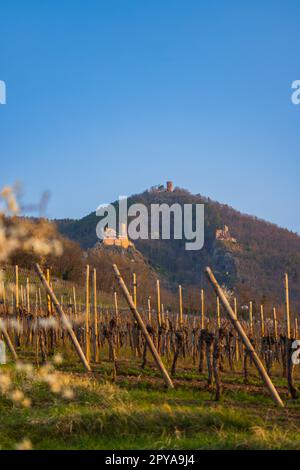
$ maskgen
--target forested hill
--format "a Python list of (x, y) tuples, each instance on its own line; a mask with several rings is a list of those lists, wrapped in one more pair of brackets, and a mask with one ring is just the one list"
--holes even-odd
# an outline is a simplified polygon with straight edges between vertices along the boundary
[[(300, 302), (300, 286), (299, 282), (300, 268), (300, 238), (297, 234), (255, 217), (243, 214), (226, 205), (218, 203), (200, 195), (193, 195), (185, 190), (175, 188), (174, 192), (160, 191), (147, 191), (143, 193), (131, 196), (128, 203), (143, 203), (148, 207), (153, 203), (181, 204), (204, 203), (205, 207), (205, 239), (204, 248), (199, 251), (185, 251), (185, 241), (179, 240), (141, 240), (134, 242), (136, 246), (155, 268), (164, 273), (171, 282), (199, 286), (204, 280), (203, 270), (206, 265), (212, 265), (220, 281), (236, 291), (243, 300), (253, 298), (259, 301), (282, 302), (283, 298), (283, 273), (289, 272), (292, 302)], [(94, 246), (97, 241), (96, 232), (96, 226), (99, 220), (94, 212), (87, 216), (79, 220), (60, 220), (56, 221), (59, 230), (64, 235), (79, 242), (84, 249)], [(229, 227), (230, 235), (236, 239), (236, 243), (230, 241), (216, 240), (216, 230), (223, 228), (225, 224)]]

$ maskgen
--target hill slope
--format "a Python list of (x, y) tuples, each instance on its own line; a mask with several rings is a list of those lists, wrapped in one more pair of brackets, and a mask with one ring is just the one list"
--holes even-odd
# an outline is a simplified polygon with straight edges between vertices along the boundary
[[(154, 203), (180, 204), (203, 203), (205, 207), (205, 239), (204, 248), (199, 251), (186, 251), (184, 241), (180, 240), (138, 240), (135, 244), (142, 254), (148, 258), (149, 262), (167, 276), (170, 282), (197, 286), (205, 282), (203, 272), (205, 265), (212, 265), (220, 281), (236, 291), (241, 297), (241, 302), (250, 298), (263, 302), (266, 297), (274, 302), (281, 303), (283, 299), (282, 276), (286, 270), (290, 276), (291, 298), (293, 302), (300, 302), (300, 287), (298, 283), (300, 271), (300, 238), (297, 234), (255, 217), (243, 214), (226, 205), (218, 203), (200, 195), (192, 195), (188, 191), (177, 188), (172, 192), (164, 191), (160, 192), (148, 191), (132, 196), (127, 203), (143, 203), (148, 207)], [(78, 241), (85, 249), (94, 246), (97, 241), (96, 232), (96, 226), (99, 220), (94, 212), (79, 220), (60, 220), (56, 222), (61, 233), (72, 239)], [(238, 243), (216, 240), (216, 230), (222, 228), (225, 224), (229, 226), (230, 234), (236, 239)]]

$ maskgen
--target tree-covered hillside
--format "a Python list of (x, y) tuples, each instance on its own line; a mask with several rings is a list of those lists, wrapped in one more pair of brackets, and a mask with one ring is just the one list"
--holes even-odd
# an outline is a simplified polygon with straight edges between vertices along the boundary
[[(184, 240), (139, 240), (135, 242), (136, 247), (147, 257), (150, 263), (167, 276), (171, 282), (197, 286), (205, 282), (203, 271), (206, 265), (211, 265), (215, 270), (220, 281), (238, 293), (243, 301), (251, 297), (259, 302), (268, 299), (273, 302), (281, 303), (283, 299), (283, 287), (282, 282), (283, 274), (287, 271), (290, 277), (291, 296), (292, 302), (300, 302), (300, 287), (298, 281), (300, 273), (300, 238), (297, 234), (255, 217), (243, 214), (226, 205), (218, 203), (200, 195), (192, 195), (188, 191), (177, 188), (172, 192), (163, 191), (159, 192), (148, 191), (132, 196), (128, 201), (128, 205), (132, 203), (143, 203), (149, 208), (151, 204), (173, 203), (186, 204), (204, 203), (205, 207), (205, 241), (203, 249), (198, 251), (186, 251)], [(79, 220), (62, 220), (56, 221), (60, 232), (70, 238), (79, 242), (84, 249), (94, 246), (97, 241), (96, 226), (99, 220), (94, 212)], [(215, 236), (217, 228), (221, 228), (226, 224), (229, 228), (231, 235), (236, 239), (237, 243), (217, 241)]]

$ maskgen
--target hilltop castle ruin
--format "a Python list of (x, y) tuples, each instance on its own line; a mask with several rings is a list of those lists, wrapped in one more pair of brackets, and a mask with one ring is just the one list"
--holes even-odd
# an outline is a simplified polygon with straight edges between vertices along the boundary
[(237, 241), (235, 238), (231, 237), (229, 229), (227, 225), (224, 225), (223, 229), (217, 229), (216, 232), (216, 240), (224, 241), (228, 241), (233, 243), (237, 243)]
[(127, 227), (125, 223), (121, 224), (121, 230), (119, 234), (112, 228), (107, 227), (104, 232), (103, 240), (103, 244), (107, 246), (116, 246), (121, 247), (127, 249), (132, 246), (133, 246), (133, 244), (128, 238), (127, 231)]

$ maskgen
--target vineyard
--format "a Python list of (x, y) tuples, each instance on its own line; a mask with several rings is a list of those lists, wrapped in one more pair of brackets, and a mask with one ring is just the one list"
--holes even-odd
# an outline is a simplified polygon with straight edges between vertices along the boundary
[[(3, 268), (1, 291), (2, 364), (0, 371), (1, 410), (0, 441), (3, 448), (146, 448), (300, 448), (299, 419), (297, 354), (298, 320), (290, 311), (288, 275), (284, 275), (282, 293), (285, 303), (285, 312), (277, 312), (276, 306), (268, 313), (262, 304), (257, 310), (251, 301), (246, 305), (240, 305), (233, 293), (218, 285), (211, 271), (207, 271), (216, 294), (214, 309), (206, 307), (206, 291), (199, 287), (199, 313), (186, 314), (184, 289), (178, 285), (178, 308), (169, 310), (164, 304), (158, 279), (155, 286), (156, 298), (151, 298), (139, 283), (138, 273), (133, 274), (131, 283), (126, 285), (116, 265), (112, 267), (116, 279), (111, 296), (98, 290), (97, 269), (86, 266), (84, 286), (52, 277), (51, 269), (36, 267), (32, 271), (10, 266)], [(145, 300), (138, 305), (138, 295)], [(7, 353), (7, 362), (3, 356), (4, 347)]]

